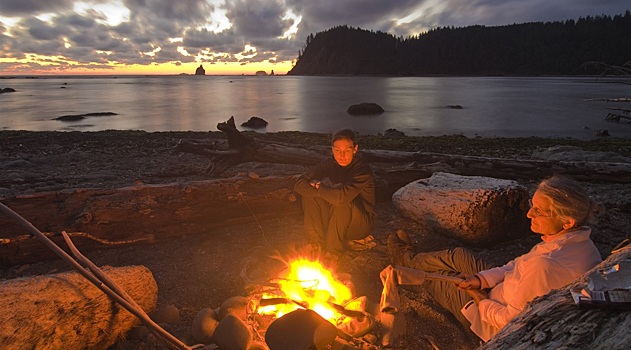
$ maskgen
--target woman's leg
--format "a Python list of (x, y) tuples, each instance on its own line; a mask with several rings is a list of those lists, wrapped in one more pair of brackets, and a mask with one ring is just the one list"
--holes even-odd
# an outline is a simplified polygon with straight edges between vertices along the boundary
[[(418, 253), (411, 258), (411, 267), (417, 269), (432, 273), (455, 276), (462, 272), (472, 274), (491, 268), (492, 266), (479, 259), (469, 250), (465, 248), (455, 248), (436, 252)], [(441, 281), (427, 280), (423, 284), (424, 287), (440, 305), (452, 313), (462, 324), (468, 328), (471, 325), (461, 312), (462, 307), (472, 299), (466, 291), (459, 290), (454, 283)]]
[(323, 199), (314, 197), (302, 197), (302, 203), (304, 215), (304, 223), (305, 237), (309, 242), (324, 245), (325, 243), (326, 224), (328, 224), (330, 217), (331, 205)]
[(326, 246), (328, 250), (337, 251), (343, 250), (346, 241), (365, 238), (371, 231), (373, 227), (373, 219), (353, 203), (347, 205), (339, 206), (331, 206), (329, 222), (326, 231)]

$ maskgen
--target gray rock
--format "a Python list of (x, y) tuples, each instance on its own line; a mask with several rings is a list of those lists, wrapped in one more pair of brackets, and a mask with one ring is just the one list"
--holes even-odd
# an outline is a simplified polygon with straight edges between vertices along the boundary
[(204, 308), (198, 312), (192, 324), (192, 335), (195, 340), (201, 343), (207, 344), (212, 342), (214, 333), (219, 323), (219, 318), (214, 310), (210, 308)]
[(179, 322), (180, 316), (180, 312), (178, 308), (172, 305), (164, 305), (159, 307), (151, 314), (151, 318), (154, 322), (159, 323), (175, 324)]
[(248, 350), (253, 340), (253, 336), (247, 326), (238, 318), (232, 315), (227, 315), (218, 325), (214, 333), (215, 343), (223, 350)]
[(302, 349), (324, 349), (334, 341), (337, 335), (337, 328), (331, 323), (312, 310), (306, 310), (300, 309), (289, 313), (277, 319), (271, 323), (266, 332), (265, 341), (271, 350)]
[(527, 188), (514, 181), (486, 177), (466, 176), (444, 173), (434, 173), (431, 177), (415, 181), (401, 188), (393, 194), (392, 199), (394, 204), (401, 212), (405, 216), (421, 224), (433, 234), (434, 232), (462, 240), (467, 243), (480, 246), (490, 245), (531, 234), (529, 221), (526, 216), (529, 194)]
[(265, 128), (268, 124), (268, 122), (263, 119), (259, 117), (253, 116), (248, 121), (241, 124), (241, 126), (250, 128), (254, 129), (258, 129)]
[(227, 299), (223, 302), (217, 313), (219, 320), (223, 320), (227, 315), (233, 315), (237, 317), (242, 320), (246, 320), (247, 315), (247, 311), (248, 299), (244, 297), (240, 296), (236, 296)]
[(361, 104), (352, 105), (347, 109), (347, 113), (353, 115), (364, 115), (379, 114), (384, 112), (384, 109), (376, 103), (359, 103)]

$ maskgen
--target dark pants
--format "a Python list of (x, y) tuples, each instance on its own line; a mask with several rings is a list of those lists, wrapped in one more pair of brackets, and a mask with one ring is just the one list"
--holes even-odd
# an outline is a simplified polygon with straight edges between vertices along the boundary
[(304, 213), (304, 222), (306, 238), (311, 242), (322, 245), (326, 250), (338, 252), (343, 250), (345, 241), (362, 239), (369, 235), (373, 227), (373, 218), (361, 208), (356, 205), (352, 202), (346, 205), (335, 206), (326, 201), (321, 198), (313, 197), (303, 197), (302, 201)]
[[(460, 273), (467, 273), (472, 275), (484, 270), (489, 269), (493, 266), (474, 256), (473, 252), (465, 248), (454, 248), (445, 250), (433, 252), (421, 253), (412, 256), (409, 267), (433, 273), (452, 276), (456, 276)], [(462, 307), (472, 299), (466, 291), (459, 290), (455, 284), (451, 282), (429, 280), (425, 280), (423, 286), (441, 306), (452, 313), (466, 328), (470, 328), (470, 323), (461, 312)]]

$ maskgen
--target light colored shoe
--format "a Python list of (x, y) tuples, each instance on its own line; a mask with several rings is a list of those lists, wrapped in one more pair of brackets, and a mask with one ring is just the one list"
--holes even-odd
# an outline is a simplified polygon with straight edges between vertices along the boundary
[(409, 243), (409, 238), (405, 232), (399, 229), (395, 234), (392, 234), (388, 237), (387, 244), (388, 251), (390, 256), (392, 265), (397, 266), (409, 266), (411, 259), (412, 252), (412, 248)]
[(376, 246), (377, 244), (373, 236), (372, 235), (368, 235), (368, 236), (362, 239), (358, 240), (352, 240), (347, 242), (347, 246), (350, 250), (359, 251), (367, 250), (372, 248)]

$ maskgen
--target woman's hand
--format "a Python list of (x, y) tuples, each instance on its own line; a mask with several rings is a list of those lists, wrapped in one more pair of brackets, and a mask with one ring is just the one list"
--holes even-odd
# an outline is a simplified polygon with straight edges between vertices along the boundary
[(464, 290), (479, 290), (481, 287), (481, 280), (476, 275), (472, 275), (464, 273), (460, 273), (457, 277), (461, 278), (464, 280), (457, 285), (459, 289)]
[(478, 289), (467, 289), (466, 291), (473, 299), (476, 304), (479, 304), (480, 300), (488, 299), (488, 295), (486, 291)]

